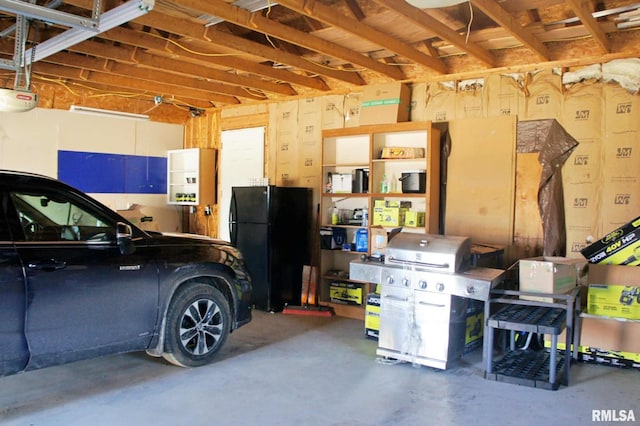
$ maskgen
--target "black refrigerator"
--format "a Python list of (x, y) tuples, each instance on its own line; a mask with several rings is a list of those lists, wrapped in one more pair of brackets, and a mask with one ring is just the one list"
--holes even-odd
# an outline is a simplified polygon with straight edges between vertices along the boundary
[(229, 216), (230, 240), (242, 253), (251, 276), (253, 285), (252, 304), (256, 309), (272, 312), (281, 311), (286, 304), (300, 305), (303, 266), (310, 262), (311, 212), (311, 188), (281, 187), (270, 185), (264, 186), (232, 187), (232, 193)]

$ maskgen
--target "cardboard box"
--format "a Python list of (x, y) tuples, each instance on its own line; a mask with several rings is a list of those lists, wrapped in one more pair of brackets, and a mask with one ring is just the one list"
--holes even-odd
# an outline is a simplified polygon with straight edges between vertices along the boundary
[[(589, 314), (582, 314), (580, 319), (582, 323), (578, 349), (580, 361), (628, 368), (640, 368), (640, 321), (600, 317)], [(565, 349), (565, 332), (558, 337), (558, 348)], [(545, 335), (545, 346), (550, 348), (550, 338)]]
[[(523, 291), (554, 294), (565, 294), (569, 292), (578, 285), (578, 281), (579, 277), (586, 268), (586, 262), (581, 259), (575, 259), (563, 257), (537, 257), (533, 258), (519, 260), (519, 290)], [(521, 299), (546, 302), (553, 302), (553, 298), (549, 298), (530, 296), (520, 296)]]
[(331, 302), (355, 305), (362, 305), (363, 297), (363, 290), (361, 285), (353, 283), (335, 282), (330, 283), (330, 298)]
[(386, 159), (404, 159), (425, 158), (425, 152), (424, 148), (410, 147), (383, 147), (381, 158)]
[(468, 353), (481, 346), (483, 341), (484, 321), (484, 302), (473, 300), (469, 300), (469, 304), (466, 313), (466, 320), (465, 343), (463, 353)]
[(367, 302), (365, 312), (365, 335), (366, 337), (374, 340), (378, 340), (379, 336), (380, 322), (380, 294), (376, 293), (369, 293), (367, 296)]
[(619, 265), (589, 264), (588, 267), (588, 284), (609, 284), (633, 286), (640, 286), (640, 269), (634, 267)]
[(384, 226), (395, 227), (400, 226), (404, 226), (405, 216), (408, 209), (404, 208), (390, 207), (386, 207), (382, 209), (382, 214), (381, 221), (380, 225)]
[(371, 256), (379, 256), (384, 255), (389, 239), (390, 240), (399, 232), (400, 232), (402, 228), (398, 228), (392, 229), (389, 231), (382, 227), (379, 226), (370, 228), (371, 248)]
[(640, 369), (640, 354), (621, 351), (612, 351), (584, 346), (579, 346), (578, 360), (589, 363), (602, 364), (616, 367)]
[[(373, 214), (371, 218), (371, 222), (373, 226), (382, 226), (383, 214), (384, 207), (382, 207), (374, 205), (373, 212)], [(378, 201), (375, 202), (378, 203)]]
[(352, 193), (352, 173), (334, 173), (331, 175), (332, 189), (332, 193)]
[(606, 235), (606, 236), (581, 250), (581, 254), (591, 263), (598, 264), (626, 265), (633, 266), (640, 265), (640, 217), (638, 217)]
[(406, 211), (404, 221), (404, 226), (409, 227), (425, 227), (425, 212)]
[(582, 325), (579, 345), (615, 351), (621, 351), (640, 354), (640, 321), (600, 317), (589, 314), (581, 314)]
[(588, 313), (593, 315), (640, 320), (640, 286), (631, 286), (608, 284), (590, 284), (588, 288)]
[[(578, 360), (587, 363), (598, 364), (622, 368), (632, 368), (640, 370), (640, 354), (621, 351), (615, 351), (579, 345), (578, 348)], [(566, 344), (558, 342), (558, 349), (563, 350)], [(545, 347), (551, 347), (551, 342), (545, 339)]]
[(392, 208), (403, 208), (407, 209), (411, 208), (412, 205), (410, 201), (390, 200), (385, 200), (385, 207)]
[(363, 92), (360, 108), (360, 125), (377, 124), (404, 122), (409, 120), (411, 90), (407, 84), (396, 82), (383, 84), (366, 86)]
[[(634, 266), (615, 265), (589, 264), (588, 285), (587, 298), (587, 310), (590, 314), (638, 319), (637, 314), (639, 308), (640, 286), (640, 269)], [(605, 290), (611, 293), (605, 298)]]
[[(411, 201), (387, 200), (374, 200), (374, 204), (372, 220), (372, 226), (385, 226), (389, 227), (404, 226), (404, 214), (411, 206)], [(401, 219), (401, 208), (402, 210), (402, 222)]]

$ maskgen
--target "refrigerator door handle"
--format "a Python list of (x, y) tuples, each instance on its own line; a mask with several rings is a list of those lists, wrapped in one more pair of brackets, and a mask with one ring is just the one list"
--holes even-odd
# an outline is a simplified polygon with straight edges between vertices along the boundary
[(232, 192), (231, 201), (230, 199), (229, 219), (228, 223), (229, 225), (229, 229), (230, 241), (233, 245), (237, 245), (237, 228), (236, 224), (237, 212), (237, 205), (236, 201), (235, 192)]

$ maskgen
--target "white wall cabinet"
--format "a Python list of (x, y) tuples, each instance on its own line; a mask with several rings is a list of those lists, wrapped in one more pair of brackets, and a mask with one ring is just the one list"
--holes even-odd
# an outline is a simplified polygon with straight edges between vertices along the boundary
[(167, 190), (168, 204), (175, 205), (214, 205), (215, 161), (215, 149), (191, 148), (190, 149), (170, 150), (167, 154), (167, 165), (168, 169), (167, 182)]

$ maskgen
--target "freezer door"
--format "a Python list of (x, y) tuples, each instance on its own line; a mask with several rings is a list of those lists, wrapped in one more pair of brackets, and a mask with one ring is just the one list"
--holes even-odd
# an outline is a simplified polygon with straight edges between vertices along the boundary
[(271, 198), (273, 187), (269, 186), (264, 187), (233, 187), (230, 205), (230, 209), (229, 222), (244, 223), (269, 223), (269, 213)]

